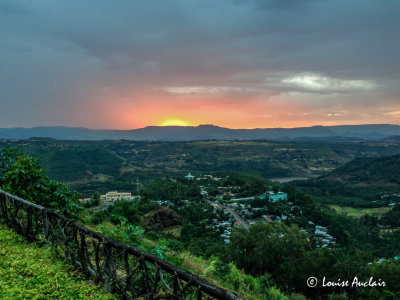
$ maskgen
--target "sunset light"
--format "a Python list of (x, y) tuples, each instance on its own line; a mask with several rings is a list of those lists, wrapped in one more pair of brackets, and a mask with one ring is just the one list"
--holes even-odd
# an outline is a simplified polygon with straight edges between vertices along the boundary
[(159, 125), (162, 126), (189, 126), (191, 125), (187, 122), (182, 120), (176, 119), (169, 119), (164, 121)]
[[(156, 126), (195, 126), (207, 124), (233, 129), (241, 129), (372, 124), (400, 124), (400, 87), (397, 83), (400, 71), (398, 55), (400, 49), (398, 41), (399, 19), (395, 13), (399, 11), (400, 1), (376, 1), (367, 5), (354, 0), (357, 9), (343, 0), (311, 1), (218, 1), (207, 4), (202, 1), (182, 1), (169, 5), (164, 1), (155, 9), (145, 1), (115, 1), (125, 7), (122, 11), (103, 0), (98, 0), (100, 8), (93, 15), (88, 5), (76, 0), (71, 0), (65, 5), (42, 5), (36, 1), (8, 1), (0, 7), (1, 42), (0, 55), (0, 128), (17, 127), (58, 126), (127, 130)], [(71, 16), (87, 22), (82, 28)], [(30, 19), (25, 19), (24, 10), (29, 11)], [(333, 38), (332, 33), (335, 29), (341, 33)], [(149, 9), (154, 17), (146, 18)], [(32, 103), (29, 110), (20, 109)], [(298, 8), (302, 12), (291, 15)], [(371, 40), (377, 47), (370, 47)], [(30, 74), (36, 74), (33, 82)]]

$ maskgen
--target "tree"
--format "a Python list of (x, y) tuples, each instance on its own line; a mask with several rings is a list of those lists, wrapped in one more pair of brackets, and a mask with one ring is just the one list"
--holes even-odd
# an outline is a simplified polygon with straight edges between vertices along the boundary
[(280, 222), (264, 223), (259, 222), (251, 226), (249, 230), (242, 228), (235, 230), (232, 234), (231, 242), (229, 246), (231, 257), (238, 265), (239, 268), (243, 268), (249, 273), (255, 276), (260, 276), (266, 273), (272, 274), (275, 282), (285, 289), (289, 286), (293, 286), (297, 279), (297, 277), (300, 272), (296, 269), (301, 261), (307, 256), (307, 252), (311, 250), (310, 243), (307, 241), (305, 233), (299, 230), (299, 228), (295, 225), (289, 227)]
[(9, 148), (5, 148), (0, 151), (0, 186), (3, 186), (4, 182), (4, 177), (6, 173), (9, 169), (11, 165), (15, 162), (16, 157), (23, 154), (22, 149), (21, 147), (7, 147)]
[(100, 193), (96, 191), (95, 191), (92, 196), (91, 198), (94, 200), (100, 200)]
[(9, 192), (15, 195), (23, 198), (27, 200), (32, 201), (37, 203), (36, 199), (42, 189), (41, 184), (45, 181), (46, 177), (45, 178), (44, 170), (40, 169), (37, 164), (37, 160), (29, 157), (23, 154), (19, 154), (8, 166), (4, 171), (2, 178), (2, 184), (5, 189)]
[(22, 152), (21, 148), (5, 148), (0, 151), (0, 184), (1, 188), (10, 193), (50, 209), (58, 211), (67, 216), (72, 217), (77, 217), (82, 210), (82, 207), (77, 198), (78, 193), (74, 191), (68, 186), (57, 181), (48, 178), (44, 170), (40, 168), (38, 159), (28, 156)]

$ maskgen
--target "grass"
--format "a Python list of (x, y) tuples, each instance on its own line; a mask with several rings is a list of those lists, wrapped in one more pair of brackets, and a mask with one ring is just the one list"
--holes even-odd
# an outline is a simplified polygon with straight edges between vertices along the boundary
[(117, 299), (116, 295), (106, 294), (102, 288), (89, 281), (85, 280), (78, 270), (56, 258), (50, 247), (46, 245), (39, 248), (38, 244), (33, 243), (27, 244), (21, 235), (17, 234), (5, 226), (0, 224), (0, 299)]
[(334, 209), (337, 213), (345, 214), (349, 216), (359, 218), (365, 215), (375, 215), (379, 217), (391, 210), (391, 207), (387, 207), (369, 208), (355, 208), (346, 206), (330, 205), (329, 206), (329, 207)]

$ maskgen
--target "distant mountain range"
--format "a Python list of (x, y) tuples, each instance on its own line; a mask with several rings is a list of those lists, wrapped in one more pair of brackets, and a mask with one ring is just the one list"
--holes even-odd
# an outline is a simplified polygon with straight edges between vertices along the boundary
[(104, 130), (90, 129), (78, 127), (64, 127), (60, 126), (48, 127), (18, 128), (0, 128), (0, 139), (8, 139), (51, 138), (62, 140), (119, 140), (124, 139), (138, 141), (184, 141), (207, 140), (255, 140), (259, 139), (268, 140), (291, 141), (342, 141), (365, 140), (375, 140), (386, 139), (391, 142), (396, 142), (400, 141), (400, 126), (387, 124), (371, 124), (369, 125), (350, 125), (328, 126), (315, 126), (309, 127), (287, 128), (243, 129), (231, 129), (210, 125), (188, 126), (149, 126), (144, 128), (128, 130)]

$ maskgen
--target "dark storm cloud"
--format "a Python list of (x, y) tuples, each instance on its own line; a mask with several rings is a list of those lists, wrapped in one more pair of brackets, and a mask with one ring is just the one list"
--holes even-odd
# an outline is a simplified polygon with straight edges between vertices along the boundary
[(0, 126), (51, 124), (73, 124), (73, 114), (77, 107), (90, 108), (90, 97), (103, 89), (135, 94), (135, 91), (158, 90), (177, 91), (181, 93), (203, 90), (218, 91), (243, 101), (249, 96), (264, 99), (288, 93), (305, 93), (313, 103), (313, 95), (344, 94), (346, 101), (361, 105), (363, 101), (374, 102), (378, 96), (386, 107), (398, 100), (399, 86), (393, 83), (400, 79), (400, 1), (344, 1), (335, 0), (291, 1), (287, 0), (255, 1), (84, 1), (70, 0), (61, 2), (37, 1), (1, 1), (0, 6)]

